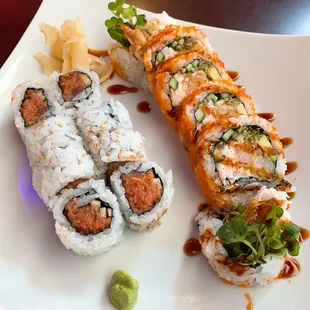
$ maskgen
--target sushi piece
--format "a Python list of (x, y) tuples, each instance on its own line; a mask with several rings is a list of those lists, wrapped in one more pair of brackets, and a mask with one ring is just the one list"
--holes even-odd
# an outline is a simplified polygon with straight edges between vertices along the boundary
[(125, 217), (125, 219), (131, 229), (141, 231), (148, 229), (150, 230), (161, 224), (160, 220), (165, 213), (166, 213), (171, 202), (174, 190), (172, 186), (172, 174), (170, 170), (166, 175), (164, 172), (158, 165), (152, 162), (129, 162), (123, 166), (119, 166), (113, 173), (110, 178), (110, 181), (113, 191), (117, 197), (120, 205), (120, 208)]
[(48, 94), (51, 100), (58, 102), (67, 109), (73, 108), (75, 104), (81, 102), (85, 102), (89, 100), (93, 100), (100, 99), (100, 87), (99, 78), (97, 74), (88, 70), (79, 70), (70, 71), (64, 74), (59, 74), (58, 72), (54, 72), (49, 78), (48, 84)]
[(106, 188), (103, 180), (92, 180), (79, 184), (77, 188), (64, 191), (61, 195), (56, 197), (50, 202), (50, 206), (53, 210), (53, 215), (55, 219), (55, 225), (56, 233), (66, 248), (80, 255), (90, 255), (92, 256), (102, 254), (110, 250), (121, 241), (124, 227), (124, 223), (116, 197), (110, 190)]
[(204, 83), (211, 81), (229, 80), (230, 79), (223, 64), (216, 55), (212, 55), (205, 51), (198, 51), (185, 54), (169, 60), (162, 65), (159, 73), (147, 73), (148, 80), (152, 88), (154, 96), (164, 116), (169, 123), (175, 126), (177, 122), (177, 118), (174, 112), (176, 107), (180, 105), (181, 101), (199, 86)]
[[(300, 229), (297, 225), (291, 222), (291, 216), (287, 210), (288, 204), (286, 193), (262, 187), (258, 193), (248, 205), (244, 205), (240, 204), (232, 210), (227, 212), (214, 208), (207, 209), (199, 213), (196, 219), (199, 227), (200, 236), (199, 240), (201, 244), (203, 253), (207, 258), (209, 263), (218, 276), (227, 282), (241, 286), (252, 286), (259, 285), (263, 286), (274, 280), (281, 275), (281, 271), (285, 269), (287, 264), (293, 264), (297, 261), (292, 257), (299, 254), (300, 245), (298, 240)], [(299, 272), (297, 267), (294, 276)]]
[[(214, 51), (206, 35), (194, 26), (189, 26), (169, 25), (149, 38), (147, 43), (143, 50), (143, 59), (144, 65), (147, 71), (152, 71), (169, 59), (182, 54), (194, 51), (203, 50), (207, 49), (211, 55)], [(127, 33), (132, 30), (127, 26)]]
[[(254, 196), (260, 187), (265, 185), (273, 188), (282, 187), (286, 187), (287, 184), (283, 184), (286, 168), (286, 162), (283, 151), (282, 144), (275, 128), (269, 122), (257, 116), (240, 115), (240, 116), (223, 119), (201, 131), (194, 146), (189, 149), (191, 162), (202, 191), (210, 203), (222, 207), (229, 207), (237, 204), (241, 202), (245, 203)], [(289, 185), (287, 190), (290, 190)]]
[(186, 149), (189, 144), (194, 143), (195, 137), (201, 129), (222, 118), (227, 117), (234, 116), (238, 114), (256, 114), (255, 110), (254, 103), (251, 97), (245, 93), (242, 89), (233, 84), (228, 81), (220, 81), (216, 82), (210, 82), (197, 88), (188, 96), (183, 100), (180, 106), (178, 129), (179, 135)]
[(84, 104), (77, 110), (77, 125), (84, 139), (87, 150), (90, 152), (96, 164), (98, 170), (96, 174), (102, 177), (107, 167), (107, 164), (111, 162), (126, 161), (145, 160), (146, 156), (143, 144), (144, 139), (140, 133), (132, 130), (132, 124), (127, 110), (121, 103), (112, 101)]
[(27, 148), (28, 157), (33, 171), (33, 184), (35, 189), (46, 204), (48, 204), (49, 200), (60, 192), (64, 188), (72, 188), (81, 181), (91, 178), (94, 174), (94, 164), (92, 159), (84, 148), (82, 138), (78, 135), (78, 131), (72, 119), (64, 116), (52, 116), (31, 127), (27, 130), (27, 134), (24, 141)]

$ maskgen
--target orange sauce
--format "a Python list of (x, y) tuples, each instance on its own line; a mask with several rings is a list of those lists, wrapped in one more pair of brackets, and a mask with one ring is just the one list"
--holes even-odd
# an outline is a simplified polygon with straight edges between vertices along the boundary
[(300, 233), (301, 241), (304, 241), (310, 238), (310, 231), (304, 228), (300, 228)]
[(204, 204), (200, 204), (198, 207), (198, 212), (202, 212), (209, 207), (211, 206), (206, 203), (202, 203)]
[(183, 249), (184, 253), (188, 256), (196, 256), (200, 255), (202, 251), (200, 243), (198, 239), (196, 238), (191, 238), (187, 240), (183, 247)]
[(236, 81), (240, 76), (239, 72), (235, 71), (232, 71), (228, 70), (227, 72), (230, 77), (233, 81)]
[(145, 101), (138, 103), (137, 108), (138, 111), (142, 113), (147, 113), (151, 112), (151, 104)]
[(109, 56), (108, 51), (106, 50), (100, 50), (88, 48), (88, 53), (94, 56), (99, 57), (105, 57)]
[(115, 95), (129, 93), (134, 93), (138, 92), (138, 88), (134, 87), (128, 87), (124, 85), (120, 84), (116, 84), (112, 85), (107, 88), (107, 92), (110, 94)]
[(253, 304), (253, 302), (251, 296), (247, 293), (244, 294), (244, 295), (248, 302), (247, 307), (246, 305), (246, 310), (252, 310), (254, 309)]
[(296, 192), (289, 192), (291, 193), (287, 193), (289, 197), (288, 200), (291, 200), (296, 196)]
[(276, 117), (274, 113), (268, 112), (266, 113), (258, 113), (258, 115), (262, 118), (263, 118), (270, 122), (274, 120), (275, 120)]
[(295, 275), (296, 273), (296, 266), (299, 272), (300, 269), (300, 265), (299, 262), (295, 259), (291, 257), (290, 258), (285, 260), (285, 264), (278, 278), (289, 278)]
[(287, 162), (287, 170), (285, 174), (286, 174), (286, 175), (291, 173), (295, 171), (296, 170), (298, 166), (297, 162), (293, 161), (291, 162)]
[(280, 140), (284, 148), (292, 144), (293, 143), (293, 139), (289, 137), (287, 137), (280, 139)]

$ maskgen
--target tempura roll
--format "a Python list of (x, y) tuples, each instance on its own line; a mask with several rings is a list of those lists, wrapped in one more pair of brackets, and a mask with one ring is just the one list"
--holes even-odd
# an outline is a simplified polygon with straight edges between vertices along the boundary
[(80, 255), (98, 255), (106, 252), (110, 250), (121, 241), (124, 226), (124, 222), (121, 213), (119, 209), (119, 205), (115, 196), (105, 185), (104, 180), (92, 180), (79, 184), (76, 189), (69, 189), (65, 191), (59, 196), (55, 197), (50, 203), (50, 208), (52, 208), (55, 221), (55, 228), (57, 234), (64, 246)]
[[(206, 257), (209, 263), (218, 276), (227, 282), (237, 285), (244, 286), (266, 285), (277, 278), (286, 267), (286, 265), (295, 266), (293, 276), (298, 273), (298, 262), (292, 257), (298, 255), (300, 246), (299, 241), (299, 236), (300, 228), (291, 221), (291, 216), (287, 209), (289, 205), (287, 193), (264, 187), (262, 187), (254, 198), (247, 205), (239, 204), (231, 210), (226, 211), (213, 208), (208, 208), (198, 214), (196, 220), (198, 224), (199, 228), (200, 241), (203, 253)], [(238, 238), (234, 238), (237, 234)]]
[(128, 162), (123, 166), (119, 166), (113, 173), (110, 178), (110, 180), (113, 191), (117, 197), (120, 205), (121, 210), (125, 217), (125, 219), (131, 229), (141, 231), (148, 229), (150, 230), (161, 224), (160, 220), (167, 211), (172, 199), (174, 190), (172, 186), (172, 174), (170, 170), (166, 175), (160, 166), (152, 162), (136, 162), (132, 163)]
[(168, 122), (175, 126), (177, 121), (177, 117), (174, 112), (184, 98), (187, 96), (199, 86), (209, 81), (217, 81), (230, 79), (226, 71), (223, 63), (216, 55), (212, 55), (205, 51), (201, 51), (199, 52), (191, 52), (166, 61), (162, 66), (160, 72), (155, 74), (147, 73), (148, 79), (153, 91), (156, 100), (164, 116)]
[(233, 116), (240, 114), (256, 114), (255, 110), (254, 103), (251, 97), (245, 93), (246, 92), (229, 81), (219, 81), (217, 82), (210, 82), (197, 88), (188, 96), (184, 99), (180, 105), (178, 128), (177, 127), (179, 135), (185, 147), (194, 142), (196, 134), (205, 126), (223, 118)]
[(210, 203), (223, 207), (235, 205), (240, 202), (244, 202), (253, 197), (260, 187), (265, 185), (272, 188), (283, 187), (283, 183), (286, 169), (286, 160), (284, 156), (283, 148), (276, 129), (269, 122), (257, 116), (253, 116), (241, 115), (242, 116), (233, 117), (220, 120), (216, 123), (200, 132), (197, 139), (196, 146), (190, 150), (192, 165), (199, 183), (204, 194)]
[(151, 71), (155, 69), (169, 59), (182, 54), (194, 51), (203, 50), (207, 49), (209, 53), (213, 53), (214, 51), (206, 35), (200, 30), (199, 30), (194, 26), (189, 26), (169, 25), (162, 30), (158, 32), (154, 35), (149, 38), (147, 43), (143, 50), (144, 58), (144, 64), (147, 71)]

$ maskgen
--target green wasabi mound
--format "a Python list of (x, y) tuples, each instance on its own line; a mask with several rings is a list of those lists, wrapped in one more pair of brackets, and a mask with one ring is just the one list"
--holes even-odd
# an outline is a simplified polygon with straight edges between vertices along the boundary
[(131, 277), (129, 274), (122, 270), (116, 270), (112, 276), (111, 280), (110, 295), (110, 300), (112, 304), (116, 309), (121, 310), (132, 310), (135, 305), (137, 301), (138, 297), (139, 284), (138, 281)]

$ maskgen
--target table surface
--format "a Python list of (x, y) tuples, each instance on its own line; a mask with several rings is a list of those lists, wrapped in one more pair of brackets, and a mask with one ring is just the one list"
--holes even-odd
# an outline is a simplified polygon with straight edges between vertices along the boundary
[[(127, 0), (127, 4), (132, 4), (144, 9), (156, 12), (160, 12), (164, 10), (169, 14), (176, 18), (212, 26), (231, 29), (255, 32), (278, 34), (310, 34), (310, 0), (206, 0), (201, 0), (197, 1), (189, 0)], [(1, 1), (0, 10), (2, 17), (0, 21), (0, 34), (3, 39), (3, 43), (0, 52), (0, 65), (1, 67), (10, 54), (35, 14), (42, 0), (11, 0), (9, 1)]]

